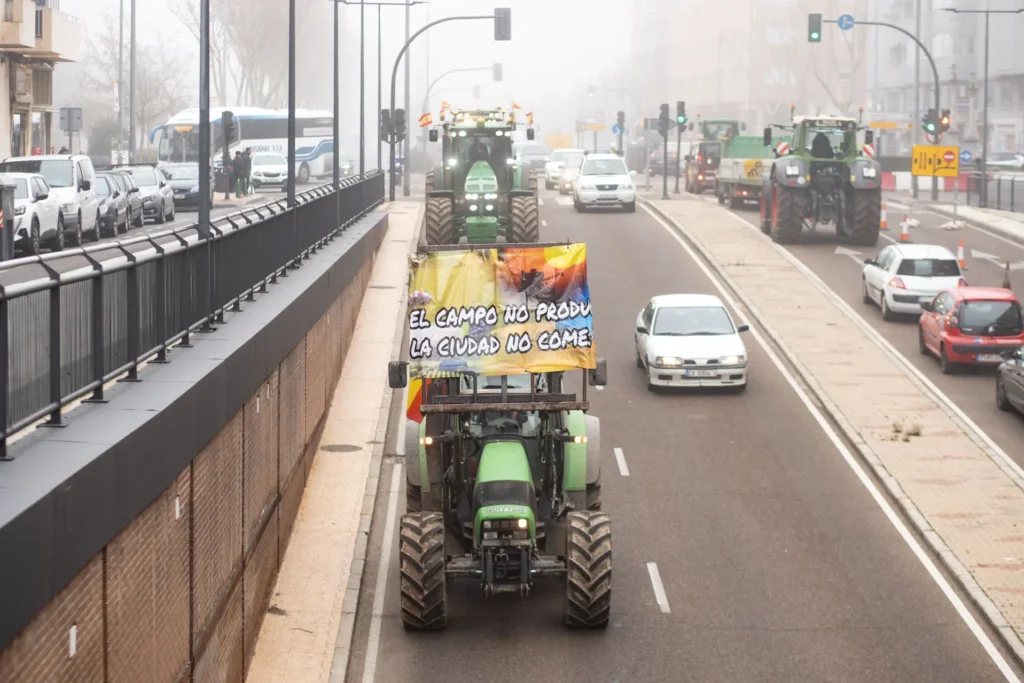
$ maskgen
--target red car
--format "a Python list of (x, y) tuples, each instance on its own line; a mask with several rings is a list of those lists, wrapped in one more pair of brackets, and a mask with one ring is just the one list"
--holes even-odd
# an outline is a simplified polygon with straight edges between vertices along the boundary
[(1019, 301), (1011, 290), (985, 287), (963, 287), (950, 289), (939, 293), (932, 301), (921, 304), (922, 312), (919, 321), (919, 346), (922, 354), (933, 354), (939, 357), (943, 374), (951, 374), (960, 364), (979, 364), (996, 366), (1003, 361), (1002, 352), (1024, 346), (1024, 321)]

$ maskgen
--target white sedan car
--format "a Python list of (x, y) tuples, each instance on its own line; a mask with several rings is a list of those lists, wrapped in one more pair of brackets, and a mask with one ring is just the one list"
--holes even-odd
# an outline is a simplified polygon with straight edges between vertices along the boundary
[(637, 366), (646, 372), (648, 389), (659, 387), (732, 387), (742, 392), (747, 387), (747, 352), (740, 334), (750, 329), (746, 324), (737, 326), (719, 298), (713, 295), (693, 294), (656, 295), (639, 314), (636, 323), (635, 341)]
[(623, 159), (616, 154), (604, 153), (587, 154), (574, 181), (573, 192), (574, 207), (578, 213), (593, 207), (621, 207), (628, 212), (635, 212), (636, 200), (636, 191), (630, 174)]
[(862, 273), (862, 297), (865, 303), (879, 305), (884, 321), (892, 320), (895, 314), (921, 315), (920, 302), (931, 301), (940, 291), (967, 285), (954, 254), (944, 247), (932, 245), (904, 244), (895, 244), (885, 247), (874, 259), (866, 259)]
[(54, 195), (42, 175), (33, 173), (5, 173), (5, 178), (15, 186), (14, 199), (14, 241), (17, 249), (32, 255), (38, 255), (44, 245), (50, 245), (52, 249), (59, 251), (64, 248), (63, 221), (58, 198)]
[(554, 189), (558, 186), (564, 170), (574, 165), (578, 166), (582, 160), (584, 155), (584, 150), (580, 149), (559, 149), (552, 152), (551, 156), (545, 164), (544, 175), (545, 173), (545, 185), (548, 190)]

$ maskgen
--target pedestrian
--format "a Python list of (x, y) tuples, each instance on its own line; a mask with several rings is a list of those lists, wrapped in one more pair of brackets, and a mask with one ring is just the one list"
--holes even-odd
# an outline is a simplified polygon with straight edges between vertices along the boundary
[(246, 148), (242, 156), (243, 162), (243, 176), (244, 180), (243, 189), (243, 196), (247, 196), (252, 193), (251, 181), (252, 159), (252, 152), (251, 148)]
[(62, 146), (59, 151), (58, 154), (70, 154), (70, 150), (65, 146)]
[(233, 166), (235, 182), (235, 194), (236, 198), (240, 198), (241, 196), (243, 182), (244, 164), (240, 151), (236, 150), (233, 162)]

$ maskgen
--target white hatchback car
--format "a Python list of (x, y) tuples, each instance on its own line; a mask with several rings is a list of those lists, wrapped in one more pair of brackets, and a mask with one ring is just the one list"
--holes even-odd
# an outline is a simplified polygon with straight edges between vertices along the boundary
[(749, 325), (736, 325), (720, 299), (714, 295), (694, 294), (675, 294), (654, 296), (637, 317), (635, 339), (637, 366), (646, 372), (648, 390), (657, 387), (733, 387), (742, 392), (747, 387), (747, 352), (740, 334), (749, 330)]
[(586, 156), (580, 168), (579, 175), (574, 179), (573, 196), (575, 210), (580, 212), (592, 207), (621, 207), (628, 212), (635, 212), (636, 200), (636, 191), (630, 174), (623, 159), (616, 154), (604, 153), (593, 153)]
[(584, 150), (580, 149), (559, 149), (552, 152), (550, 158), (545, 164), (545, 185), (548, 190), (554, 189), (559, 186), (559, 182), (562, 176), (563, 171), (575, 161), (577, 167), (584, 155)]
[(895, 314), (921, 315), (920, 302), (933, 300), (940, 291), (967, 285), (954, 253), (943, 247), (934, 245), (896, 244), (885, 247), (875, 259), (865, 259), (862, 275), (862, 298), (865, 303), (879, 305), (884, 320), (892, 320)]

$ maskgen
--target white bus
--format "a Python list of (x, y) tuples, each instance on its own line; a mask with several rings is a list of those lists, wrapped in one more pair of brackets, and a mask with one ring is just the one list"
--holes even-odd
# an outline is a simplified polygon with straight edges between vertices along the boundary
[[(229, 145), (230, 154), (250, 148), (253, 153), (275, 152), (287, 157), (288, 137), (288, 110), (274, 110), (250, 107), (231, 107), (227, 108), (210, 108), (212, 153), (214, 167), (220, 168), (222, 143), (221, 130), (221, 115), (226, 109), (234, 114), (236, 135)], [(333, 113), (326, 111), (297, 109), (296, 114), (296, 183), (303, 184), (314, 178), (332, 178), (334, 161), (333, 136)], [(199, 158), (198, 140), (199, 109), (187, 109), (170, 118), (165, 124), (153, 128), (149, 134), (150, 143), (157, 145), (159, 162), (197, 162)]]

